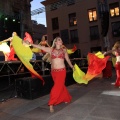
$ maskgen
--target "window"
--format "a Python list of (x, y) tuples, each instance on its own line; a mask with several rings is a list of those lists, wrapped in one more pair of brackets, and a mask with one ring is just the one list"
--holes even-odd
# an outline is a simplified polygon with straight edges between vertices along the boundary
[(77, 24), (77, 22), (76, 13), (71, 13), (73, 14), (69, 14), (69, 26), (76, 26)]
[(51, 47), (53, 43), (53, 41), (56, 37), (59, 37), (59, 33), (54, 33), (53, 35), (53, 39), (51, 42)]
[(114, 37), (120, 37), (120, 21), (116, 22), (113, 22), (112, 25), (112, 33)]
[(95, 8), (93, 9), (88, 10), (88, 14), (89, 20), (90, 22), (98, 20), (97, 19), (97, 13)]
[(99, 39), (99, 33), (98, 26), (93, 26), (91, 27), (90, 28), (90, 39), (93, 40)]
[(61, 30), (61, 37), (62, 39), (64, 44), (68, 44), (69, 42), (69, 36), (68, 29), (64, 29), (66, 30)]
[(109, 5), (110, 11), (110, 16), (113, 17), (120, 16), (120, 14), (119, 3), (117, 2), (115, 3), (113, 3)]
[(72, 43), (78, 43), (79, 42), (78, 39), (78, 31), (76, 30), (70, 30), (71, 42)]
[(59, 29), (59, 27), (58, 18), (56, 17), (57, 18), (53, 18), (52, 21), (52, 29), (54, 30)]

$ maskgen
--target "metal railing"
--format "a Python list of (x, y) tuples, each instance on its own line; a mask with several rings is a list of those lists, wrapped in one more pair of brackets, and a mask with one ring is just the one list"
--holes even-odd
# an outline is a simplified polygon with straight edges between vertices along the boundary
[[(10, 61), (6, 62), (8, 61), (2, 61), (4, 62), (0, 62), (0, 77), (9, 76), (18, 75), (30, 73), (29, 71), (24, 65), (21, 61)], [(50, 71), (51, 67), (50, 63), (45, 62), (42, 60), (33, 60), (29, 62), (32, 64), (32, 65), (35, 71), (36, 71), (40, 74), (44, 76), (46, 75), (50, 75)], [(71, 59), (72, 64), (74, 65), (75, 63), (82, 69), (86, 69), (88, 65), (87, 64), (87, 59), (85, 58), (73, 58), (75, 59)], [(71, 71), (72, 70), (66, 62), (65, 61), (67, 71)]]

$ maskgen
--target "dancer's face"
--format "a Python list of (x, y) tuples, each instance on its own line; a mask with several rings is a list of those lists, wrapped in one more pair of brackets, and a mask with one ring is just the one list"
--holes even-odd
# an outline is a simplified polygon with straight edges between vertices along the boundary
[(56, 45), (60, 45), (60, 47), (63, 43), (63, 42), (61, 38), (57, 38), (56, 41)]

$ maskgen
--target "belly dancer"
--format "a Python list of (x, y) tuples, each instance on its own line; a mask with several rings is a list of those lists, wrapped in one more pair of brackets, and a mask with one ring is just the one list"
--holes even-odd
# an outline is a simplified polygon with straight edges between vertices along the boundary
[[(51, 73), (54, 83), (53, 87), (52, 87), (50, 95), (50, 99), (48, 103), (48, 104), (50, 107), (50, 112), (54, 112), (54, 110), (53, 106), (59, 104), (63, 102), (66, 103), (70, 102), (72, 98), (67, 89), (65, 85), (66, 71), (64, 60), (66, 60), (70, 67), (73, 69), (73, 66), (70, 60), (66, 49), (62, 47), (63, 43), (61, 38), (60, 37), (56, 37), (53, 42), (53, 43), (52, 47), (48, 47), (32, 44), (30, 44), (32, 46), (40, 49), (50, 54), (51, 66)], [(26, 43), (28, 44), (30, 43)]]

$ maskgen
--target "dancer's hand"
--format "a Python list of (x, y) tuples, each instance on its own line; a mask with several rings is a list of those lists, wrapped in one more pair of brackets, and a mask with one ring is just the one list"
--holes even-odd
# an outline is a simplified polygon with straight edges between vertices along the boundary
[(74, 65), (72, 68), (73, 71), (75, 71)]
[(104, 52), (103, 54), (104, 56), (107, 55), (107, 52)]

